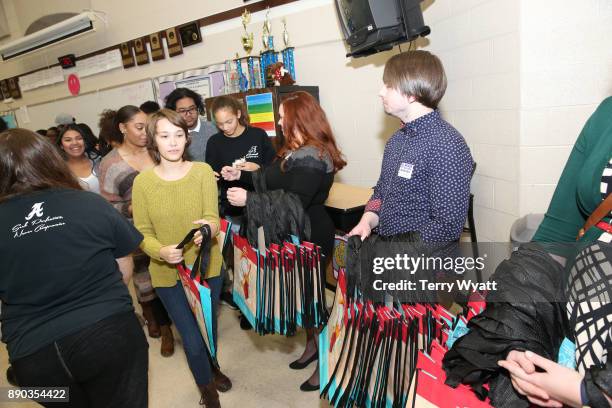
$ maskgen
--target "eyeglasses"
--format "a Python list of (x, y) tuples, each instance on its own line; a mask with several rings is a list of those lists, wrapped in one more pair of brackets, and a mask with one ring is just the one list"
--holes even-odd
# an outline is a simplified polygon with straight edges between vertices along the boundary
[(195, 114), (197, 111), (197, 105), (196, 107), (195, 105), (188, 108), (177, 109), (177, 112), (182, 115)]

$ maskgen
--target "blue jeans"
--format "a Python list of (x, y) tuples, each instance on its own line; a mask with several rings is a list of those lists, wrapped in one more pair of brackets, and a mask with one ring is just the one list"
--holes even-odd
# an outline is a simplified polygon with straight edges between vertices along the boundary
[[(190, 308), (182, 285), (178, 284), (172, 287), (157, 287), (156, 291), (159, 297), (162, 301), (172, 321), (175, 325), (182, 339), (185, 352), (190, 369), (197, 385), (206, 385), (212, 381), (212, 374), (211, 365), (208, 352), (201, 334), (196, 320)], [(221, 277), (215, 277), (205, 280), (211, 288), (213, 325), (213, 336), (215, 344), (215, 348), (217, 348), (217, 317), (219, 298), (223, 281)]]

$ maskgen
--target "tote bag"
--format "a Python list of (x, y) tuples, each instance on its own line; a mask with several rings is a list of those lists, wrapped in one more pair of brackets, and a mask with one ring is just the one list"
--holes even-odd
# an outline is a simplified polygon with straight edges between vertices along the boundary
[[(202, 232), (203, 240), (194, 263), (191, 269), (183, 263), (177, 266), (178, 274), (188, 302), (193, 313), (206, 346), (213, 361), (216, 365), (216, 350), (213, 335), (213, 323), (211, 292), (210, 288), (204, 279), (201, 271), (205, 271), (208, 265), (203, 265), (202, 258), (202, 254), (210, 253), (211, 245), (211, 233), (209, 225), (203, 225), (199, 230)], [(177, 249), (181, 249), (192, 240), (198, 229), (192, 229), (178, 246), (177, 244)]]
[(241, 311), (252, 327), (256, 327), (256, 321), (259, 291), (260, 265), (261, 260), (258, 251), (252, 248), (247, 239), (237, 234), (233, 234), (234, 258), (234, 271), (233, 294), (233, 299)]

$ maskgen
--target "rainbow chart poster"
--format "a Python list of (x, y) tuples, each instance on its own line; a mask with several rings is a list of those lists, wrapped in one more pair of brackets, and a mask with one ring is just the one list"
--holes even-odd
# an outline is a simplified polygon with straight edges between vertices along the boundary
[(272, 93), (261, 93), (263, 94), (247, 95), (246, 98), (247, 111), (249, 115), (251, 126), (258, 127), (264, 130), (271, 137), (276, 136), (275, 120), (274, 113)]

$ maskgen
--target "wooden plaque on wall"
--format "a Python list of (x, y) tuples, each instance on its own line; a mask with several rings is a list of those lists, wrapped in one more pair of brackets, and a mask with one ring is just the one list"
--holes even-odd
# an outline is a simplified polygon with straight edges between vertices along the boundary
[(151, 48), (152, 61), (156, 61), (165, 59), (165, 53), (161, 39), (161, 32), (156, 33), (149, 35), (149, 41)]
[(18, 77), (8, 78), (8, 87), (10, 92), (10, 96), (14, 99), (18, 99), (22, 97), (18, 82)]
[(0, 92), (2, 93), (3, 99), (7, 99), (10, 98), (10, 92), (8, 86), (8, 81), (9, 80), (5, 79), (1, 81), (0, 82)]
[(202, 42), (202, 38), (199, 24), (198, 20), (178, 27), (178, 31), (180, 36), (181, 42), (183, 47), (187, 47)]
[(137, 65), (144, 65), (149, 63), (149, 56), (148, 51), (146, 45), (146, 41), (147, 37), (142, 37), (134, 40), (134, 47)]
[(133, 44), (132, 46), (132, 41), (128, 41), (128, 42), (121, 43), (120, 48), (124, 68), (129, 68), (134, 66), (135, 65), (135, 61), (132, 50)]
[(166, 37), (168, 48), (169, 56), (172, 57), (183, 54), (183, 49), (180, 38), (178, 36), (176, 28), (170, 28), (166, 30)]

